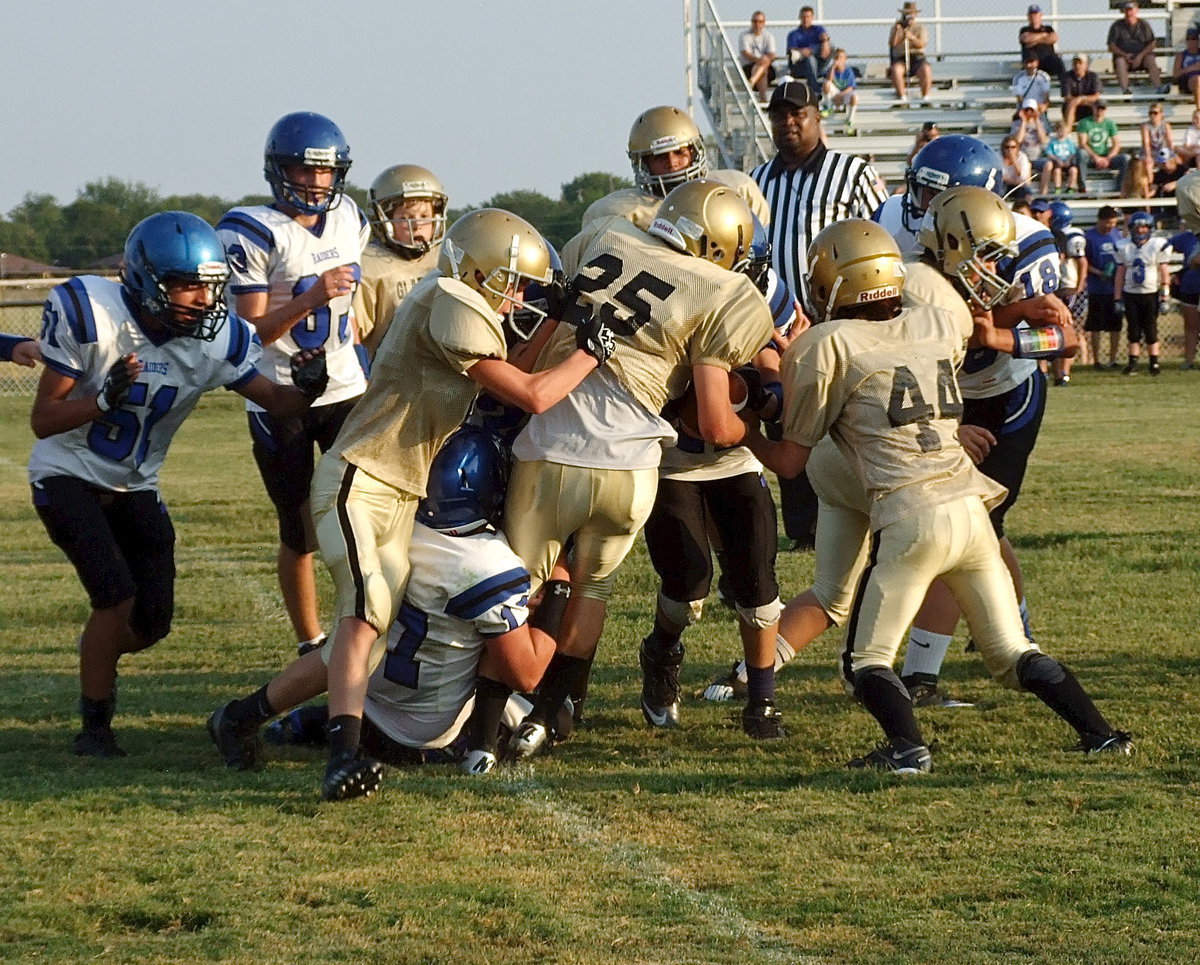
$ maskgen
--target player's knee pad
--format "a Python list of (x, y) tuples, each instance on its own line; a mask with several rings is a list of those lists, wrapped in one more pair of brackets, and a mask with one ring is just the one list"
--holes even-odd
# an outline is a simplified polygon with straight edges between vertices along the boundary
[(573, 593), (585, 598), (605, 602), (611, 597), (615, 574), (611, 574), (607, 576), (578, 580), (572, 579), (571, 585)]
[(1066, 670), (1057, 660), (1037, 650), (1030, 650), (1023, 654), (1017, 661), (1010, 675), (1014, 678), (1015, 689), (1022, 689), (1037, 694), (1048, 688), (1053, 688), (1062, 684), (1066, 678)]
[(753, 607), (736, 606), (736, 611), (740, 619), (746, 624), (756, 629), (764, 629), (774, 624), (779, 618), (783, 608), (780, 599), (777, 597), (768, 603)]
[(301, 506), (288, 506), (276, 505), (279, 527), (279, 537), (281, 545), (299, 555), (313, 554), (317, 548), (315, 533), (310, 521), (306, 518), (309, 512), (307, 501)]
[(665, 619), (675, 627), (686, 628), (698, 622), (702, 616), (704, 600), (696, 600), (684, 602), (674, 600), (666, 596), (660, 591), (658, 595), (657, 604)]

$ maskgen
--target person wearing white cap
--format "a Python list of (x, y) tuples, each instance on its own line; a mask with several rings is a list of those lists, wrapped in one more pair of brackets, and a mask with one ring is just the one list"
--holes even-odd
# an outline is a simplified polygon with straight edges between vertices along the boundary
[(1040, 113), (1045, 113), (1049, 107), (1051, 87), (1051, 78), (1047, 72), (1040, 69), (1038, 56), (1031, 52), (1026, 52), (1023, 57), (1023, 69), (1014, 75), (1010, 88), (1019, 109), (1031, 99)]

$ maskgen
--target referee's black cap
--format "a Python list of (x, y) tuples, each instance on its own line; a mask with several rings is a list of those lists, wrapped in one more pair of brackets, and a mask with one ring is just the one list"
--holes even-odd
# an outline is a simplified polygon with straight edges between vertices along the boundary
[(768, 107), (768, 112), (784, 105), (801, 108), (809, 106), (820, 107), (820, 98), (803, 80), (789, 79), (777, 85), (774, 89)]

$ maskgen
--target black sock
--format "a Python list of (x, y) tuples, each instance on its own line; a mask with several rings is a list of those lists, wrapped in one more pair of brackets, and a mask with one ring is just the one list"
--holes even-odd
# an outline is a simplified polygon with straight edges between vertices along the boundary
[(225, 716), (234, 723), (257, 727), (265, 723), (277, 715), (277, 711), (271, 706), (267, 696), (267, 684), (247, 697), (233, 701), (226, 707)]
[(775, 676), (774, 663), (764, 668), (758, 668), (747, 665), (747, 685), (748, 697), (750, 701), (768, 700), (773, 702), (775, 695)]
[(486, 751), (493, 754), (497, 752), (499, 727), (507, 701), (512, 692), (510, 688), (502, 683), (488, 678), (481, 677), (477, 679), (474, 707), (465, 728), (469, 749)]
[(920, 731), (912, 705), (911, 697), (895, 675), (890, 671), (864, 672), (856, 684), (856, 692), (866, 708), (878, 722), (889, 739), (894, 740), (898, 738), (919, 746), (925, 743)]
[(1024, 687), (1037, 697), (1080, 734), (1110, 735), (1114, 730), (1074, 675), (1069, 669), (1046, 655), (1037, 653), (1037, 662), (1042, 665), (1036, 673), (1028, 672), (1035, 661), (1024, 658), (1018, 665), (1018, 678)]
[(352, 757), (357, 754), (360, 745), (362, 725), (361, 717), (350, 715), (340, 715), (330, 719), (327, 729), (327, 734), (329, 745), (329, 755), (331, 759), (342, 757)]
[(530, 718), (545, 724), (555, 719), (567, 696), (576, 685), (580, 677), (585, 674), (590, 663), (590, 659), (555, 653), (541, 682)]
[(80, 695), (80, 713), (84, 730), (101, 730), (109, 728), (115, 711), (115, 697), (111, 695), (102, 699), (95, 699)]

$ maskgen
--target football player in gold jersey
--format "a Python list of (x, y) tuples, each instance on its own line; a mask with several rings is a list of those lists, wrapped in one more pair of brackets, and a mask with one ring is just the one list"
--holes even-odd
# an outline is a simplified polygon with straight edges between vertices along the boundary
[[(605, 368), (588, 377), (565, 401), (533, 417), (513, 445), (515, 461), (506, 507), (504, 532), (532, 575), (534, 589), (545, 581), (568, 536), (576, 537), (570, 565), (572, 590), (554, 658), (540, 689), (533, 713), (513, 738), (512, 751), (520, 757), (533, 753), (546, 741), (547, 727), (597, 648), (614, 573), (633, 544), (653, 505), (663, 447), (674, 443), (675, 431), (659, 414), (668, 400), (682, 395), (690, 380), (696, 387), (699, 435), (714, 445), (737, 445), (746, 429), (729, 402), (729, 370), (748, 362), (771, 337), (774, 323), (766, 301), (742, 268), (747, 260), (754, 227), (750, 210), (735, 192), (713, 181), (691, 180), (671, 190), (647, 233), (620, 216), (593, 223), (573, 250), (580, 252), (578, 263), (565, 265), (578, 297), (565, 315), (596, 315), (614, 333), (615, 349)], [(560, 329), (544, 349), (538, 365), (558, 363), (572, 347)]]
[(417, 282), (436, 267), (439, 247), (446, 229), (447, 195), (440, 181), (429, 170), (414, 164), (399, 164), (388, 168), (377, 176), (369, 188), (371, 241), (364, 249), (361, 262), (362, 280), (355, 293), (353, 306), (360, 337), (369, 359), (373, 359), (400, 302)]
[(322, 785), (325, 799), (336, 800), (369, 794), (380, 783), (380, 765), (359, 756), (362, 710), (368, 674), (384, 652), (383, 640), (403, 598), (408, 572), (408, 550), (418, 499), (423, 496), (432, 458), (463, 420), (481, 387), (506, 403), (539, 413), (559, 402), (607, 357), (612, 343), (604, 323), (590, 317), (562, 330), (556, 363), (531, 376), (507, 361), (514, 311), (534, 309), (521, 298), (529, 282), (552, 282), (549, 248), (540, 234), (521, 218), (499, 209), (484, 209), (462, 216), (447, 233), (440, 250), (437, 270), (424, 278), (404, 300), (378, 350), (369, 387), (315, 472), (312, 496), (313, 517), (322, 554), (336, 588), (336, 633), (325, 652), (329, 668), (330, 758)]
[[(747, 443), (766, 465), (785, 475), (800, 472), (818, 441), (828, 432), (849, 461), (870, 499), (871, 555), (849, 619), (845, 668), (857, 696), (884, 729), (885, 741), (848, 765), (906, 774), (930, 771), (933, 760), (916, 721), (910, 695), (892, 669), (896, 653), (931, 581), (940, 576), (959, 600), (989, 671), (1001, 684), (1033, 692), (1079, 733), (1079, 750), (1130, 752), (1130, 735), (1112, 728), (1070, 671), (1026, 640), (1011, 583), (986, 508), (1004, 496), (1004, 489), (977, 471), (955, 435), (962, 404), (954, 374), (972, 333), (986, 338), (991, 314), (981, 310), (972, 321), (932, 303), (903, 308), (905, 270), (898, 247), (884, 229), (870, 221), (850, 220), (824, 229), (808, 249), (811, 289), (822, 324), (805, 333), (785, 352), (781, 373), (785, 389), (784, 434), (781, 442), (770, 442), (752, 430)], [(969, 292), (983, 292), (993, 267), (971, 256), (950, 266)]]

